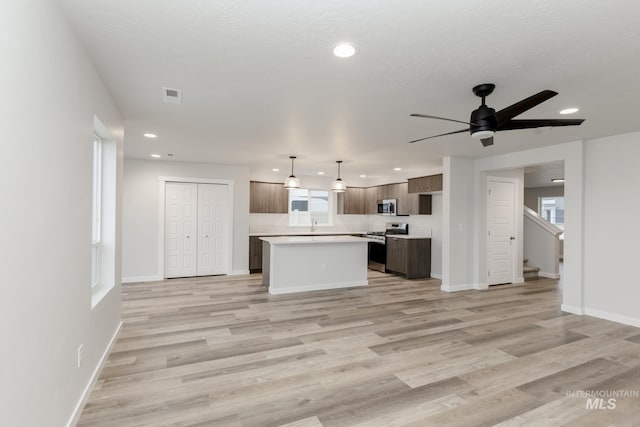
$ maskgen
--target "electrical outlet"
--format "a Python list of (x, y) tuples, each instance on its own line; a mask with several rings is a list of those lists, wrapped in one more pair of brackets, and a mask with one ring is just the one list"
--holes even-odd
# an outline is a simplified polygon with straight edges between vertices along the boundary
[(77, 366), (79, 369), (82, 365), (84, 360), (84, 345), (82, 344), (80, 345), (79, 346), (77, 352)]

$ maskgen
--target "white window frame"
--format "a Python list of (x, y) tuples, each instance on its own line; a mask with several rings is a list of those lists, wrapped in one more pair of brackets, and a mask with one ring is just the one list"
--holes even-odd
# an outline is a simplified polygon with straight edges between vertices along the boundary
[[(564, 196), (539, 196), (538, 199), (538, 215), (546, 220), (544, 209), (544, 202), (543, 204), (544, 199), (563, 199), (564, 203)], [(555, 223), (556, 218), (557, 208), (555, 209), (552, 222), (550, 218), (548, 221), (560, 228), (564, 230), (564, 223), (560, 224)], [(560, 237), (563, 239), (563, 236)], [(563, 220), (564, 221), (564, 217)]]
[(91, 246), (92, 250), (91, 283), (92, 288), (96, 287), (100, 282), (101, 273), (100, 269), (101, 247), (101, 221), (102, 213), (101, 209), (102, 189), (102, 142), (101, 138), (94, 134), (93, 147), (93, 170), (92, 177), (93, 181), (92, 196), (92, 239)]
[[(327, 209), (328, 209), (327, 216), (327, 223), (315, 224), (319, 227), (330, 226), (333, 224), (333, 201), (334, 199), (333, 192), (329, 190), (318, 188), (302, 188), (301, 190), (308, 190), (308, 207), (312, 206), (311, 205), (311, 191), (318, 191), (327, 192), (328, 200), (327, 199), (328, 204)], [(311, 222), (311, 215), (309, 212), (309, 223), (298, 223), (294, 218), (295, 213), (291, 211), (291, 197), (289, 193), (287, 202), (288, 204), (288, 213), (289, 221), (288, 219), (289, 226), (298, 227), (308, 227), (313, 225)]]

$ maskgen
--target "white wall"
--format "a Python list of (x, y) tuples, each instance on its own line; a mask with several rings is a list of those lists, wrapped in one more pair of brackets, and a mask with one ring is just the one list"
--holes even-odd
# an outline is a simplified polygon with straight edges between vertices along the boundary
[[(120, 323), (120, 288), (119, 281), (92, 311), (91, 304), (91, 226), (93, 117), (95, 113), (116, 138), (118, 166), (117, 184), (121, 183), (122, 125), (120, 114), (84, 51), (72, 35), (54, 1), (43, 0), (8, 0), (0, 2), (0, 79), (3, 83), (3, 99), (0, 105), (0, 154), (5, 161), (0, 169), (0, 178), (3, 183), (3, 209), (0, 208), (2, 276), (0, 304), (0, 335), (3, 341), (0, 364), (0, 426), (63, 426), (69, 422), (92, 376)], [(85, 363), (77, 369), (77, 347), (84, 343)], [(120, 239), (116, 238), (116, 278), (120, 272)], [(120, 216), (116, 215), (116, 236), (120, 236)]]
[(477, 179), (474, 173), (474, 159), (451, 157), (444, 157), (443, 183), (442, 236), (442, 289), (446, 291), (453, 291), (472, 288), (479, 281), (474, 282), (473, 272), (474, 248), (474, 239), (476, 235), (477, 219), (475, 214), (476, 210), (477, 198), (474, 187)]
[[(585, 212), (584, 233), (585, 248), (584, 259), (584, 276), (585, 288), (584, 301), (586, 313), (634, 325), (640, 327), (640, 288), (637, 269), (638, 255), (638, 242), (640, 242), (640, 225), (638, 218), (640, 203), (638, 186), (640, 182), (640, 169), (637, 164), (640, 157), (640, 132), (632, 133), (589, 141), (585, 145), (585, 193), (584, 208)], [(572, 221), (566, 220), (568, 228)], [(565, 244), (569, 245), (569, 235)]]
[(160, 176), (211, 179), (225, 179), (234, 181), (233, 209), (232, 274), (248, 273), (249, 193), (249, 168), (199, 163), (131, 159), (127, 158), (124, 163), (123, 204), (123, 259), (122, 276), (124, 282), (162, 279), (164, 274), (161, 267), (161, 255), (159, 250), (163, 237), (159, 231), (160, 227)]

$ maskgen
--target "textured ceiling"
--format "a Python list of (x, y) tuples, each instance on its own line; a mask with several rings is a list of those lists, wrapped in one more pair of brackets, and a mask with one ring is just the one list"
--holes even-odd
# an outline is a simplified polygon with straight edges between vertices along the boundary
[[(327, 0), (314, 2), (299, 0), (59, 0), (125, 117), (125, 156), (147, 158), (152, 152), (173, 153), (175, 160), (208, 162), (249, 166), (256, 172), (282, 179), (289, 167), (289, 154), (299, 155), (295, 170), (300, 176), (321, 170), (334, 175), (336, 159), (344, 160), (343, 176), (347, 181), (365, 173), (374, 180), (416, 176), (440, 167), (443, 155), (480, 157), (640, 129), (637, 113), (640, 90), (637, 80), (640, 73), (640, 2), (633, 0), (536, 0), (435, 1)], [(561, 93), (520, 118), (559, 118), (558, 110), (572, 105), (582, 109), (575, 117), (587, 119), (581, 127), (498, 132), (494, 147), (484, 148), (466, 133), (410, 145), (408, 140), (459, 129), (464, 125), (409, 117), (414, 112), (464, 119), (480, 104), (470, 88), (485, 81), (498, 85), (487, 103), (498, 110), (545, 88)], [(330, 53), (333, 44), (346, 40), (358, 45), (357, 56), (341, 60)], [(161, 86), (183, 89), (183, 105), (162, 104)], [(152, 142), (142, 137), (143, 132), (156, 132), (160, 137)]]

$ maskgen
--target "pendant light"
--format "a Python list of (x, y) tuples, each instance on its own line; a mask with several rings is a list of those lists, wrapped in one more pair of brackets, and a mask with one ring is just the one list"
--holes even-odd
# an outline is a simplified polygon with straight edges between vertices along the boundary
[(290, 156), (291, 162), (292, 163), (291, 170), (291, 174), (289, 177), (285, 179), (284, 183), (284, 187), (288, 190), (300, 188), (300, 182), (299, 178), (295, 177), (294, 174), (294, 159), (296, 159), (296, 156)]
[(332, 191), (337, 193), (341, 193), (345, 192), (347, 188), (346, 184), (342, 180), (340, 176), (340, 166), (342, 162), (343, 161), (335, 161), (338, 165), (338, 177), (332, 184), (331, 189)]

